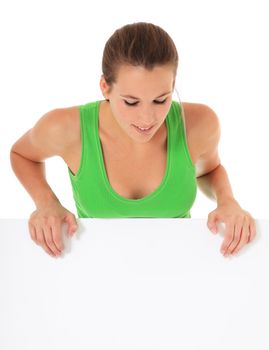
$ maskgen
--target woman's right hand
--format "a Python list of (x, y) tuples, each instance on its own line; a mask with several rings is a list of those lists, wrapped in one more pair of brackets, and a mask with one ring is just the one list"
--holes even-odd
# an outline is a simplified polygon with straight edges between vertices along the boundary
[(67, 223), (68, 227), (67, 234), (71, 237), (74, 233), (78, 227), (75, 215), (65, 208), (58, 202), (54, 202), (43, 207), (36, 209), (31, 215), (28, 221), (28, 225), (31, 237), (34, 242), (42, 247), (47, 253), (53, 257), (60, 256), (64, 248), (62, 237), (62, 224)]

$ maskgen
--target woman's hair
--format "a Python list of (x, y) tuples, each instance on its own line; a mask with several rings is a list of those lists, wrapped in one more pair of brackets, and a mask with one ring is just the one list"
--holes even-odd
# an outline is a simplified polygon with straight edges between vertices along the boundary
[(171, 65), (174, 73), (174, 78), (173, 87), (174, 87), (178, 64), (178, 55), (176, 47), (173, 41), (166, 31), (160, 27), (151, 23), (141, 22), (136, 23), (128, 24), (116, 30), (107, 41), (104, 48), (102, 62), (102, 69), (103, 75), (109, 87), (109, 92), (111, 91), (113, 83), (116, 83), (118, 70), (122, 64), (136, 66), (141, 66), (151, 71), (156, 65)]

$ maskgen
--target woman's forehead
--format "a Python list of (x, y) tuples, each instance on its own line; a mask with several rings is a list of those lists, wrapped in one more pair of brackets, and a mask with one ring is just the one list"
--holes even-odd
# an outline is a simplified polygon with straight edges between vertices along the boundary
[(137, 99), (144, 95), (143, 90), (146, 94), (154, 95), (154, 97), (161, 97), (170, 93), (172, 89), (174, 78), (173, 71), (167, 69), (157, 70), (149, 72), (145, 68), (131, 67), (133, 68), (127, 67), (126, 69), (124, 68), (119, 72), (116, 83), (114, 85), (117, 91), (120, 95), (124, 95), (124, 97), (136, 98)]

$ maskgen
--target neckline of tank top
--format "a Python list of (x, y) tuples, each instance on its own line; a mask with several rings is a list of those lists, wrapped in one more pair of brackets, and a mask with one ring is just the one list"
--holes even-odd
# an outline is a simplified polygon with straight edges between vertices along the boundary
[(99, 135), (98, 121), (100, 104), (102, 100), (97, 100), (95, 104), (96, 107), (95, 112), (95, 130), (97, 143), (97, 147), (100, 155), (99, 161), (101, 168), (104, 181), (107, 188), (110, 193), (119, 200), (122, 201), (132, 203), (140, 203), (151, 199), (159, 194), (162, 190), (166, 184), (170, 169), (170, 152), (171, 154), (170, 146), (171, 142), (170, 140), (171, 136), (170, 125), (169, 117), (172, 109), (172, 103), (165, 120), (166, 130), (167, 130), (166, 155), (166, 165), (164, 177), (158, 187), (152, 192), (145, 196), (141, 198), (135, 199), (124, 197), (117, 193), (112, 187), (108, 179), (107, 173), (105, 167), (103, 154), (101, 146), (101, 141)]

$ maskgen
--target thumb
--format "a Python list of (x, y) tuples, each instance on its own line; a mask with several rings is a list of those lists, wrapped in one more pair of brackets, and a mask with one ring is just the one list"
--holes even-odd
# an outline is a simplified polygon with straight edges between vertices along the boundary
[(212, 215), (208, 220), (207, 225), (210, 231), (214, 234), (216, 234), (218, 231), (217, 222), (218, 222), (215, 216)]
[(76, 221), (76, 219), (74, 215), (74, 214), (70, 213), (72, 214), (70, 214), (66, 216), (64, 221), (68, 224), (68, 228), (67, 233), (70, 237), (71, 236), (74, 234), (78, 227), (78, 225)]

